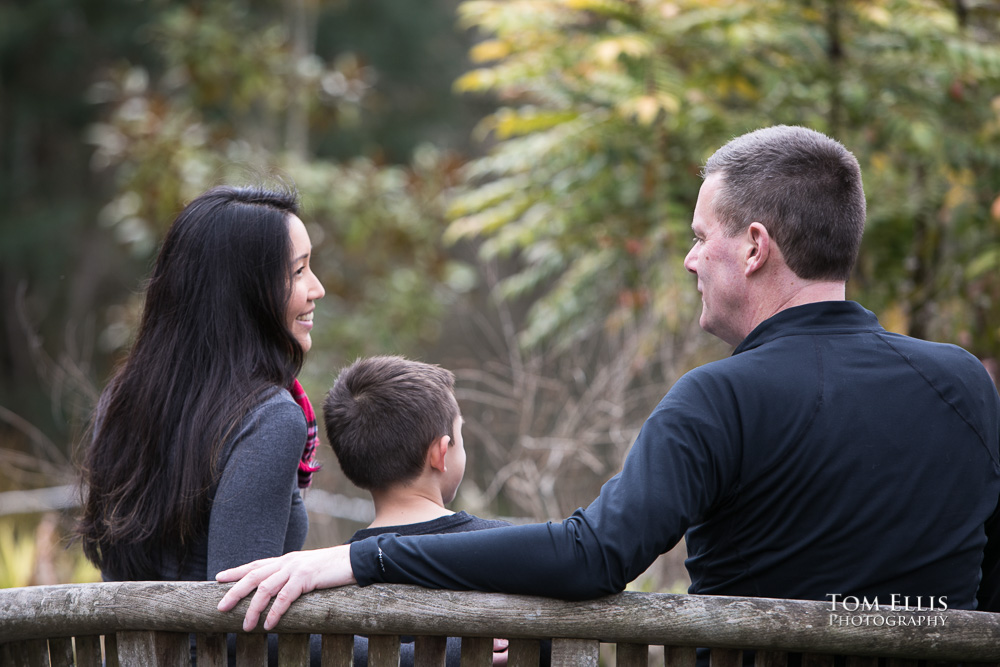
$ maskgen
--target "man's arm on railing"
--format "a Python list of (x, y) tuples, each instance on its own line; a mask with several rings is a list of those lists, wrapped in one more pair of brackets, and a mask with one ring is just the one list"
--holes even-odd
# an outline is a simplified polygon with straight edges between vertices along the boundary
[(350, 561), (348, 544), (321, 549), (288, 553), (280, 557), (261, 560), (218, 573), (216, 579), (220, 582), (239, 582), (228, 591), (218, 605), (219, 611), (229, 611), (241, 600), (256, 589), (244, 620), (244, 630), (249, 631), (256, 627), (260, 615), (273, 597), (274, 602), (264, 622), (264, 629), (271, 630), (292, 603), (303, 594), (318, 589), (336, 587), (356, 583)]
[[(333, 551), (299, 552), (218, 573), (218, 582), (240, 581), (221, 601), (219, 609), (225, 612), (257, 588), (243, 625), (248, 629), (255, 627), (270, 598), (277, 597), (264, 623), (271, 630), (294, 599), (304, 592), (352, 583), (406, 583), (438, 588), (538, 595), (573, 600), (587, 599), (618, 592), (650, 565), (656, 557), (676, 544), (690, 524), (712, 504), (725, 476), (717, 471), (732, 468), (737, 456), (722, 456), (707, 445), (715, 432), (707, 427), (697, 434), (674, 426), (686, 403), (665, 399), (644, 426), (621, 471), (605, 484), (597, 501), (561, 523), (535, 524), (453, 534), (410, 536), (379, 535)], [(659, 445), (684, 436), (686, 446), (663, 447)]]

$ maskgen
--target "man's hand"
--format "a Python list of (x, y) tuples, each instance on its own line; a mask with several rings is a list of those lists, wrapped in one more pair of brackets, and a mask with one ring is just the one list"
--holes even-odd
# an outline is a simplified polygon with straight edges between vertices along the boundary
[(256, 627), (260, 615), (273, 597), (274, 602), (264, 622), (264, 630), (272, 630), (294, 601), (302, 594), (318, 589), (338, 587), (356, 582), (350, 563), (349, 544), (329, 548), (288, 553), (280, 557), (258, 560), (242, 566), (220, 572), (215, 576), (218, 582), (239, 581), (224, 596), (218, 606), (219, 611), (229, 611), (242, 599), (256, 589), (245, 617), (243, 627), (246, 632)]

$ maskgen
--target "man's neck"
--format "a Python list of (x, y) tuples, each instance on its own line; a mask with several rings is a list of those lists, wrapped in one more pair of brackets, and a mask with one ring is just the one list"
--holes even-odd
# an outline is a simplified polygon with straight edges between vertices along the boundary
[(846, 283), (841, 281), (803, 281), (797, 278), (782, 289), (769, 294), (770, 298), (760, 300), (760, 305), (751, 320), (750, 326), (744, 333), (744, 337), (750, 333), (758, 324), (784, 310), (794, 307), (807, 304), (828, 301), (842, 301), (846, 299)]
[(439, 494), (408, 486), (404, 488), (396, 488), (379, 491), (373, 491), (372, 495), (376, 513), (374, 521), (369, 527), (374, 528), (419, 523), (454, 514), (445, 507)]
[(816, 282), (808, 282), (789, 292), (782, 301), (778, 303), (772, 315), (789, 308), (801, 305), (826, 301), (842, 301), (846, 299), (846, 283), (838, 281), (818, 281)]

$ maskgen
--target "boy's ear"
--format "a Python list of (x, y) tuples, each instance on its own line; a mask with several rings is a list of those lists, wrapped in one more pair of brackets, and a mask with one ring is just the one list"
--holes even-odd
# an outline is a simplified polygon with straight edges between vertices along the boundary
[(427, 461), (432, 468), (441, 472), (445, 472), (445, 463), (446, 457), (450, 443), (450, 436), (445, 435), (433, 440), (428, 450)]

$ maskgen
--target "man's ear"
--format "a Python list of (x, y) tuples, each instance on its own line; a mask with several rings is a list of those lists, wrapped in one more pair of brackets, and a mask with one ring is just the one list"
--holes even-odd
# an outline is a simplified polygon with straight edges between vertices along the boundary
[(434, 440), (429, 447), (427, 457), (427, 462), (432, 468), (441, 472), (446, 472), (445, 461), (451, 439), (447, 434)]
[(765, 226), (758, 222), (753, 222), (748, 227), (745, 233), (747, 242), (745, 258), (745, 276), (749, 276), (761, 269), (766, 263), (771, 253), (773, 242)]

